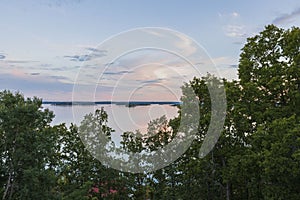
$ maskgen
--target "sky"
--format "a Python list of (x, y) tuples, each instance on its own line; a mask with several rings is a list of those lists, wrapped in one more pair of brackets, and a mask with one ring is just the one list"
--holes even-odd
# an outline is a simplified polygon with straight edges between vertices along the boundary
[(253, 36), (263, 30), (265, 25), (272, 24), (286, 29), (294, 26), (300, 26), (300, 1), (290, 0), (236, 1), (232, 0), (220, 1), (215, 0), (209, 1), (197, 0), (193, 1), (161, 0), (142, 1), (138, 0), (112, 0), (108, 1), (100, 0), (45, 0), (41, 1), (29, 0), (25, 1), (1, 0), (0, 13), (1, 24), (0, 39), (0, 90), (20, 91), (26, 96), (37, 96), (46, 101), (67, 101), (136, 100), (178, 100), (180, 96), (180, 86), (195, 76), (201, 76), (208, 72), (229, 79), (237, 79), (237, 69), (240, 52), (248, 37)]

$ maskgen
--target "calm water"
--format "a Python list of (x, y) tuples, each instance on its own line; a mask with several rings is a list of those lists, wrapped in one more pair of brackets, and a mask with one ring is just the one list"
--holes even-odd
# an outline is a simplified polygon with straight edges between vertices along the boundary
[(57, 124), (64, 123), (68, 126), (72, 123), (79, 125), (82, 120), (83, 120), (85, 115), (89, 113), (93, 113), (97, 109), (104, 108), (108, 115), (108, 125), (115, 130), (112, 138), (115, 140), (120, 140), (120, 136), (123, 132), (128, 131), (134, 131), (138, 129), (144, 133), (146, 133), (147, 125), (150, 121), (158, 118), (165, 114), (168, 119), (174, 118), (178, 113), (178, 108), (174, 106), (168, 105), (153, 105), (143, 106), (129, 107), (122, 105), (116, 105), (112, 104), (110, 105), (95, 105), (97, 106), (90, 105), (63, 106), (47, 105), (43, 105), (44, 108), (48, 108), (54, 112), (55, 117), (52, 123), (53, 125)]

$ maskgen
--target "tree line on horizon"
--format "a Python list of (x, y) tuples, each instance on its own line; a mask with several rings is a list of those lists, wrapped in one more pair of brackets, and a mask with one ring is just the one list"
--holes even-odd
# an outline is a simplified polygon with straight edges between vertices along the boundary
[[(182, 86), (182, 91), (191, 87), (199, 99), (199, 110), (201, 115), (195, 139), (184, 154), (168, 166), (153, 172), (143, 173), (133, 173), (123, 172), (110, 168), (94, 158), (81, 141), (79, 133), (80, 126), (72, 124), (68, 128), (64, 123), (52, 126), (53, 112), (47, 109), (42, 109), (42, 100), (38, 98), (25, 98), (21, 93), (13, 93), (7, 90), (0, 92), (0, 195), (3, 200), (15, 200), (62, 199), (66, 200), (87, 199), (135, 199), (139, 200), (150, 199), (194, 199), (213, 200), (224, 199), (228, 200), (253, 199), (300, 199), (300, 29), (296, 27), (285, 30), (269, 24), (262, 32), (248, 39), (241, 51), (238, 69), (239, 79), (231, 81), (217, 78), (211, 75), (194, 79)], [(157, 134), (147, 137), (137, 137), (137, 133), (125, 132), (122, 136), (122, 148), (132, 152), (153, 151), (171, 142), (179, 131), (181, 112), (179, 105), (179, 116), (168, 121), (162, 117), (152, 124)], [(213, 149), (204, 158), (199, 158), (199, 151), (206, 135), (211, 117), (211, 100), (207, 84), (212, 80), (222, 83), (226, 92), (227, 106), (225, 122), (222, 133)], [(114, 132), (107, 124), (107, 113), (102, 109), (86, 116), (85, 120), (90, 120), (103, 130), (108, 140)], [(189, 97), (182, 95), (182, 102), (188, 101)]]

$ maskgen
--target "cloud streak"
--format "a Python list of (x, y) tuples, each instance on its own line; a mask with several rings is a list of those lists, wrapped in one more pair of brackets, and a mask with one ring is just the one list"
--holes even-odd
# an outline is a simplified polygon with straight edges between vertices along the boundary
[[(22, 76), (22, 77), (12, 74), (0, 74), (0, 81), (1, 89), (8, 89), (14, 91), (21, 91), (25, 94), (30, 94), (39, 95), (38, 92), (41, 91), (48, 91), (49, 94), (53, 92), (72, 92), (73, 84), (63, 83), (55, 80), (55, 79), (56, 78), (47, 76), (42, 78), (33, 78), (29, 76)], [(31, 76), (36, 76), (39, 74), (35, 73), (32, 73)], [(54, 95), (52, 98), (55, 99)], [(50, 97), (49, 95), (46, 97)]]
[(89, 47), (90, 48), (85, 48), (90, 52), (89, 54), (77, 55), (70, 55), (72, 56), (68, 55), (64, 56), (64, 58), (68, 58), (70, 61), (81, 62), (93, 60), (93, 59), (102, 57), (107, 55), (107, 51)]
[(149, 80), (141, 81), (142, 84), (155, 84), (162, 83), (160, 82), (164, 79), (159, 78), (157, 79)]
[(247, 37), (246, 31), (244, 26), (242, 25), (227, 25), (225, 28), (225, 34), (229, 37), (238, 38)]
[(295, 19), (295, 18), (300, 16), (300, 8), (298, 8), (296, 9), (290, 13), (288, 14), (284, 14), (279, 16), (274, 19), (272, 23), (277, 24), (282, 24), (280, 25), (292, 23)]
[(105, 72), (102, 74), (107, 75), (121, 75), (129, 73), (131, 73), (131, 71), (123, 70), (125, 71), (111, 72)]
[(30, 73), (30, 75), (35, 76), (40, 75), (40, 73)]
[(32, 63), (36, 63), (40, 61), (23, 60), (6, 60), (6, 63), (15, 64), (23, 64)]

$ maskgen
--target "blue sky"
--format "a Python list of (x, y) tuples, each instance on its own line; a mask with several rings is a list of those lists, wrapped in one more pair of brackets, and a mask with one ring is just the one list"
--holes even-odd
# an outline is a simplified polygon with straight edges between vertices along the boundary
[[(179, 97), (175, 88), (179, 89), (178, 77), (187, 74), (191, 75), (195, 73), (179, 62), (175, 63), (176, 58), (159, 51), (146, 50), (129, 54), (121, 57), (102, 74), (106, 63), (95, 60), (109, 57), (110, 51), (101, 44), (104, 40), (125, 31), (143, 27), (159, 27), (177, 31), (183, 34), (172, 37), (178, 48), (193, 47), (195, 40), (219, 70), (219, 75), (231, 79), (237, 77), (237, 67), (240, 50), (248, 37), (257, 34), (266, 25), (272, 23), (280, 27), (287, 28), (294, 26), (300, 26), (300, 2), (296, 0), (236, 1), (231, 0), (223, 1), (199, 1), (153, 0), (149, 1), (127, 0), (93, 1), (89, 0), (19, 1), (2, 0), (0, 8), (1, 29), (0, 34), (0, 89), (19, 90), (27, 96), (38, 96), (46, 100), (72, 100), (74, 81), (77, 88), (76, 100), (109, 100), (113, 98), (119, 100), (131, 98), (139, 100), (153, 99), (164, 100), (174, 100)], [(123, 42), (114, 45), (119, 45), (127, 49), (138, 40), (142, 44), (139, 33), (136, 39), (131, 35), (128, 41), (123, 38)], [(186, 68), (175, 71), (169, 67), (180, 64)], [(165, 43), (157, 38), (156, 43)], [(162, 58), (169, 59), (167, 63)]]

